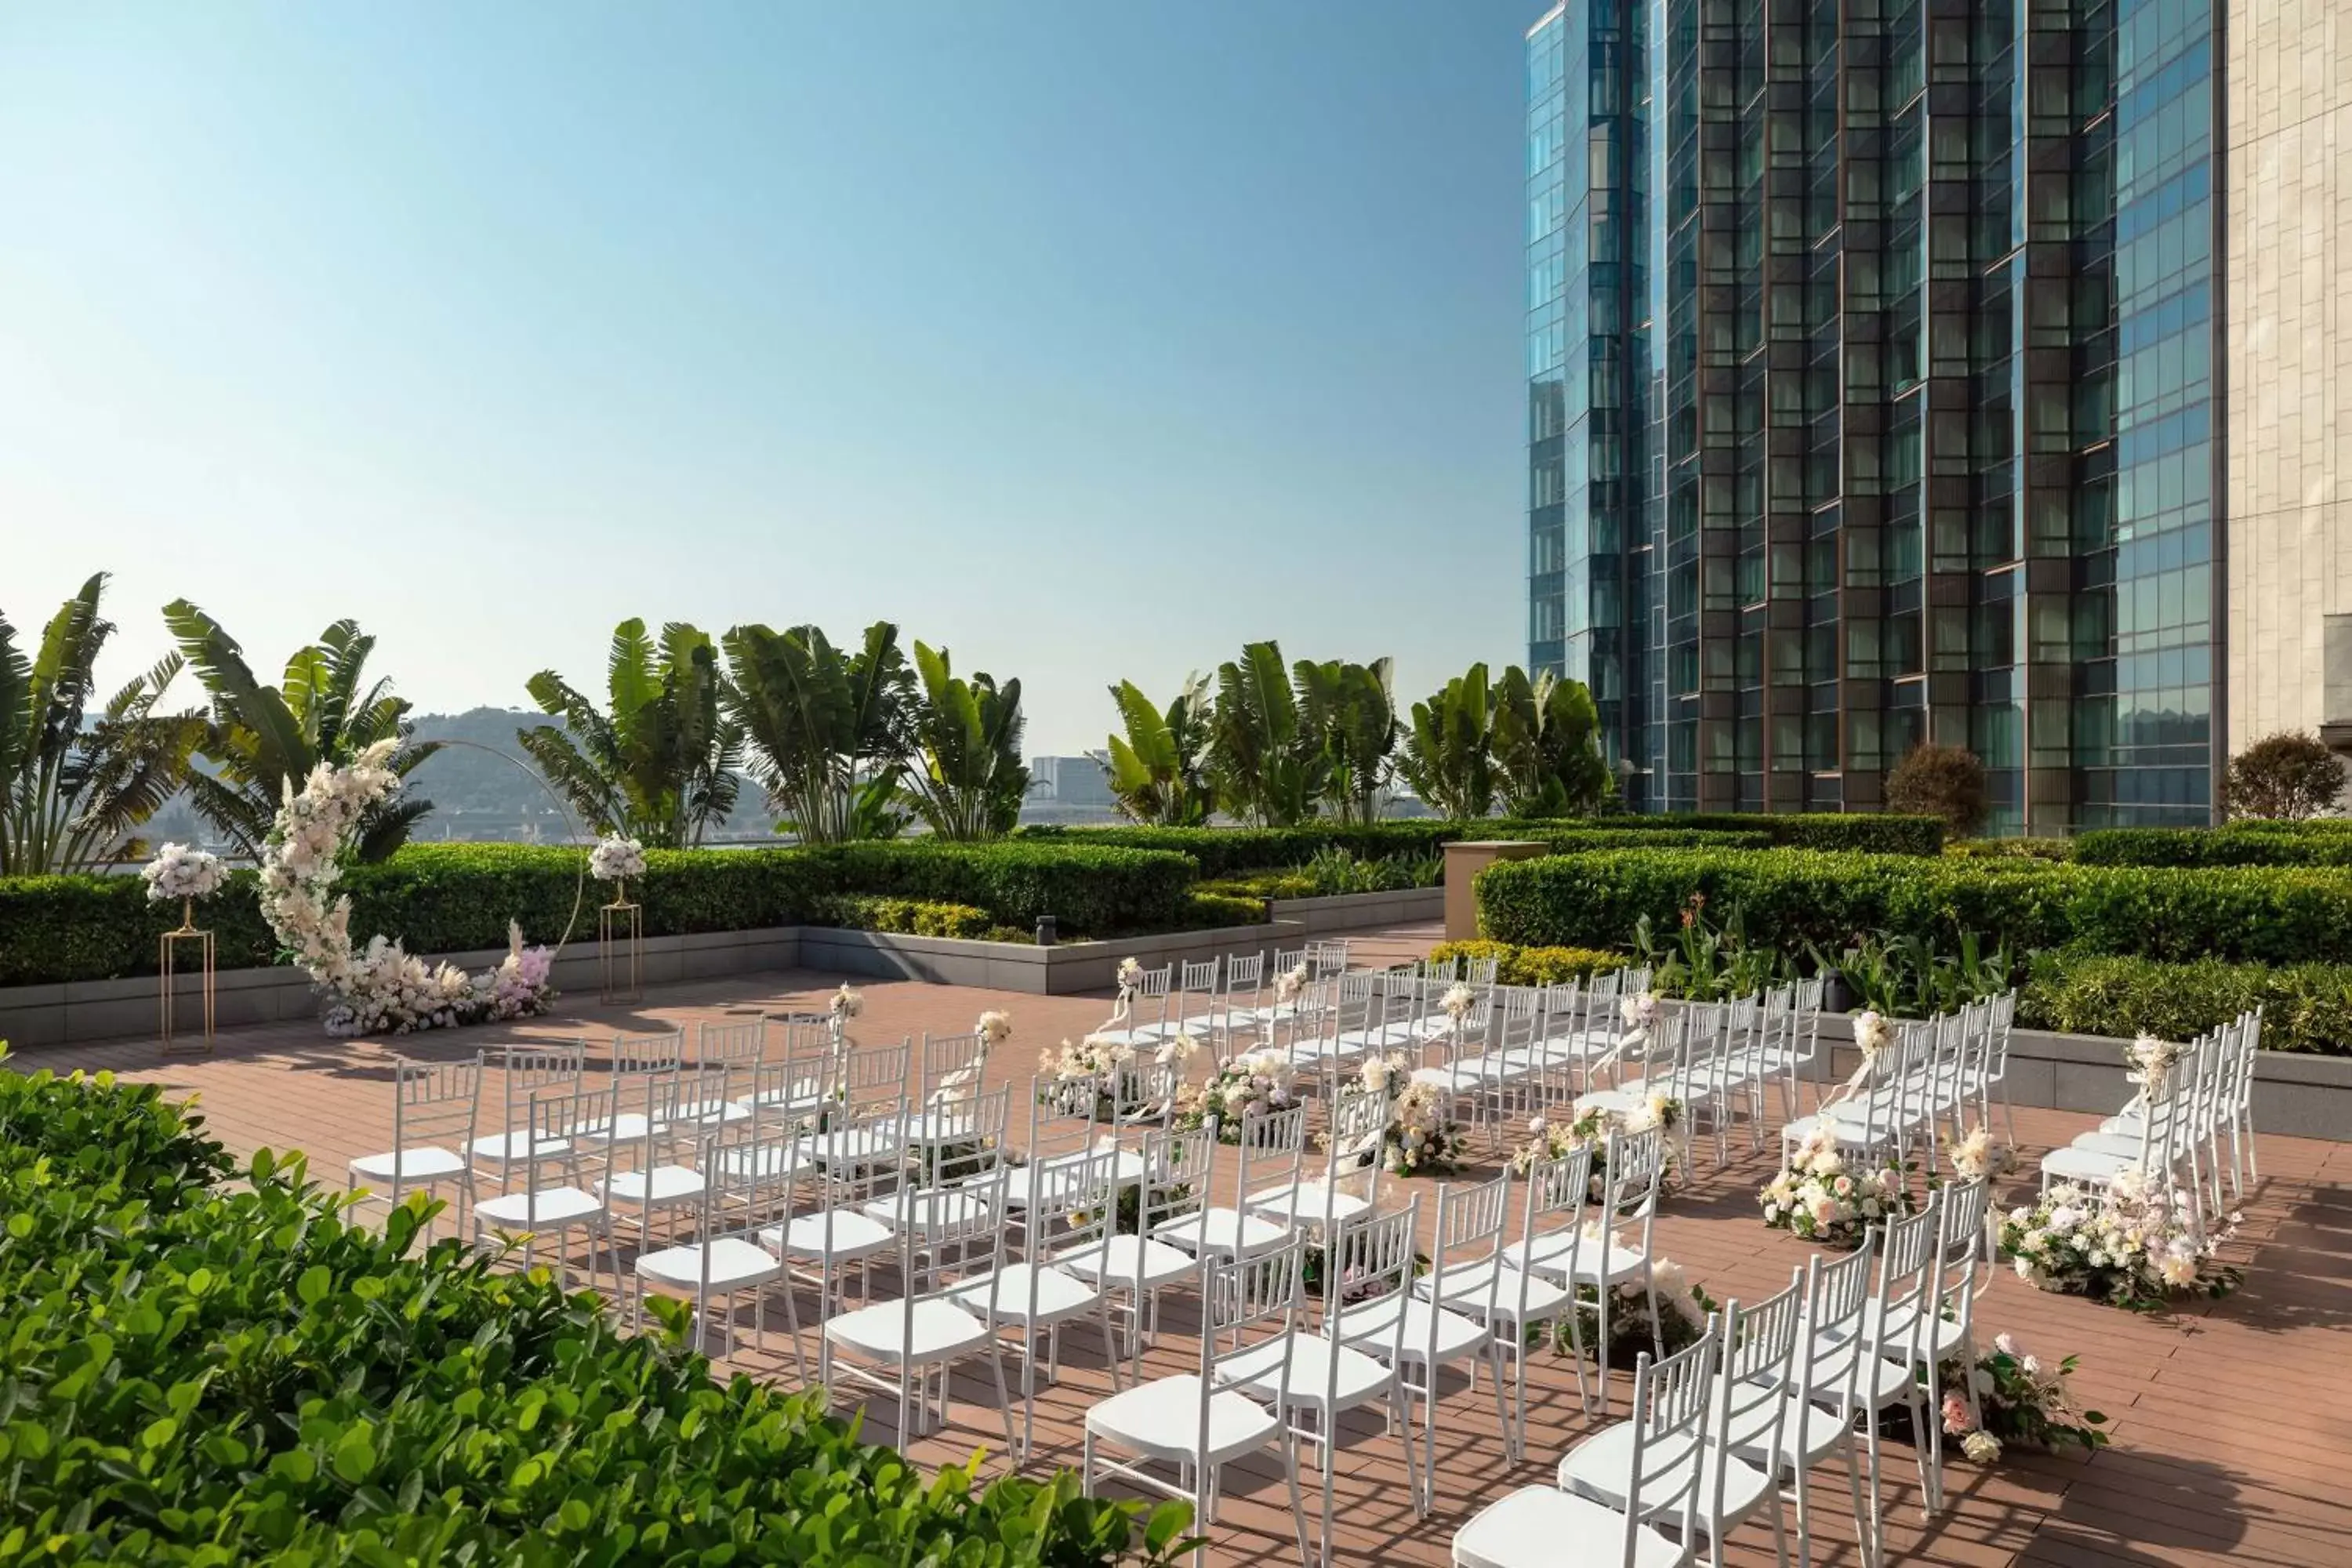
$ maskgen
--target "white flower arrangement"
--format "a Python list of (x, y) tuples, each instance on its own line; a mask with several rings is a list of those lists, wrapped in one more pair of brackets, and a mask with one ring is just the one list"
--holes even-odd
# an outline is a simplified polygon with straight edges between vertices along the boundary
[(1140, 984), (1143, 973), (1142, 967), (1136, 958), (1130, 955), (1120, 959), (1116, 973), (1116, 978), (1118, 988), (1123, 992), (1130, 992)]
[(1276, 999), (1278, 1005), (1288, 1006), (1296, 1004), (1309, 981), (1309, 967), (1303, 962), (1277, 976), (1276, 984)]
[(1179, 1064), (1188, 1061), (1201, 1050), (1202, 1043), (1198, 1037), (1188, 1032), (1181, 1030), (1162, 1042), (1154, 1054), (1155, 1064), (1164, 1066)]
[[(1623, 1114), (1595, 1106), (1565, 1121), (1551, 1121), (1538, 1114), (1528, 1122), (1528, 1140), (1510, 1155), (1510, 1167), (1522, 1176), (1539, 1163), (1560, 1159), (1580, 1147), (1592, 1151), (1591, 1168), (1591, 1195), (1596, 1201), (1606, 1195), (1606, 1149), (1611, 1133), (1626, 1134), (1643, 1132), (1654, 1127), (1670, 1131), (1680, 1123), (1683, 1103), (1662, 1094), (1653, 1094), (1641, 1105)], [(1661, 1186), (1672, 1185), (1675, 1174), (1675, 1143), (1664, 1140)]]
[[(1671, 1355), (1696, 1342), (1719, 1304), (1690, 1279), (1685, 1266), (1662, 1255), (1653, 1264), (1651, 1279), (1658, 1306), (1654, 1319), (1649, 1292), (1639, 1277), (1611, 1286), (1608, 1327), (1612, 1363), (1622, 1366), (1661, 1345)], [(1549, 1329), (1556, 1352), (1565, 1354), (1580, 1350), (1585, 1356), (1597, 1358), (1600, 1324), (1598, 1294), (1591, 1284), (1578, 1286), (1579, 1304), (1572, 1334), (1570, 1317), (1564, 1313)], [(1587, 1236), (1598, 1240), (1597, 1233), (1588, 1228)]]
[(1825, 1120), (1817, 1122), (1792, 1153), (1788, 1166), (1765, 1185), (1759, 1195), (1765, 1223), (1822, 1245), (1848, 1247), (1859, 1245), (1872, 1226), (1908, 1214), (1914, 1205), (1902, 1169), (1893, 1164), (1873, 1168), (1849, 1159), (1837, 1142), (1835, 1123)]
[(2071, 1184), (2055, 1184), (2034, 1203), (2011, 1211), (2000, 1226), (2000, 1242), (2020, 1277), (2046, 1292), (2087, 1296), (2137, 1310), (2151, 1310), (2174, 1298), (2196, 1294), (2221, 1296), (2235, 1287), (2237, 1274), (2212, 1262), (2241, 1219), (2232, 1214), (2220, 1229), (2200, 1235), (2189, 1194), (2163, 1184), (2150, 1184), (2135, 1171), (2126, 1171), (2097, 1191)]
[(1475, 1005), (1475, 994), (1471, 986), (1463, 983), (1455, 983), (1444, 994), (1442, 1008), (1455, 1026), (1461, 1025)]
[(828, 1005), (829, 1013), (834, 1019), (843, 1021), (856, 1017), (863, 1011), (864, 1002), (863, 994), (845, 982), (832, 996)]
[(1270, 1052), (1223, 1060), (1208, 1084), (1186, 1089), (1180, 1120), (1186, 1128), (1201, 1126), (1213, 1116), (1218, 1122), (1221, 1141), (1239, 1142), (1241, 1122), (1272, 1112), (1288, 1110), (1296, 1103), (1296, 1071), (1286, 1061)]
[(402, 782), (387, 764), (398, 742), (390, 738), (367, 748), (348, 768), (319, 764), (298, 791), (290, 779), (262, 856), (259, 878), (262, 913), (286, 952), (331, 999), (324, 1025), (331, 1035), (404, 1034), (427, 1028), (538, 1015), (547, 1010), (556, 994), (548, 983), (553, 959), (549, 949), (523, 947), (520, 927), (510, 922), (509, 955), (497, 969), (471, 977), (446, 963), (432, 967), (405, 952), (397, 941), (378, 935), (355, 952), (348, 929), (352, 905), (347, 896), (328, 902), (344, 838), (371, 807), (398, 792)]
[(226, 883), (227, 868), (217, 856), (187, 845), (166, 842), (140, 873), (147, 884), (147, 897), (150, 903), (200, 900), (209, 898)]
[(1462, 1156), (1466, 1140), (1449, 1114), (1451, 1098), (1436, 1087), (1413, 1080), (1411, 1060), (1401, 1051), (1366, 1058), (1358, 1074), (1364, 1089), (1383, 1098), (1389, 1109), (1380, 1144), (1389, 1169), (1398, 1175), (1441, 1174), (1454, 1171)]
[(2125, 1050), (2128, 1068), (2127, 1080), (2142, 1087), (2143, 1090), (2152, 1091), (2160, 1088), (2167, 1080), (2173, 1068), (2185, 1053), (2186, 1047), (2179, 1043), (2163, 1040), (2150, 1034), (2141, 1032)]
[(974, 1029), (980, 1037), (984, 1050), (993, 1050), (1013, 1033), (1012, 1019), (1009, 1014), (999, 1010), (989, 1010), (979, 1015)]
[(1660, 999), (1654, 991), (1645, 990), (1634, 995), (1624, 997), (1621, 1002), (1621, 1016), (1625, 1024), (1633, 1029), (1644, 1034), (1655, 1025), (1660, 1012)]
[(1888, 1043), (1892, 1036), (1892, 1029), (1888, 1020), (1874, 1010), (1866, 1010), (1853, 1017), (1852, 1026), (1853, 1038), (1857, 1048), (1866, 1059), (1875, 1057)]
[(2014, 1152), (1997, 1140), (1988, 1126), (1979, 1123), (1969, 1131), (1961, 1139), (1948, 1144), (1948, 1158), (1956, 1176), (1960, 1180), (1997, 1179), (2013, 1170), (2017, 1163)]
[(1941, 1370), (1942, 1396), (1937, 1413), (1945, 1435), (1958, 1438), (1962, 1455), (1973, 1464), (1992, 1464), (2001, 1458), (2006, 1445), (2015, 1443), (2046, 1451), (2073, 1444), (2091, 1450), (2109, 1444), (2105, 1415), (2095, 1410), (2077, 1411), (2066, 1387), (2079, 1359), (2070, 1355), (2053, 1366), (2042, 1363), (2007, 1332), (1996, 1335), (1992, 1348), (1969, 1367), (1957, 1359), (1946, 1360)]
[(590, 857), (590, 873), (599, 882), (616, 883), (645, 876), (646, 869), (644, 847), (639, 840), (616, 834), (605, 835), (595, 846)]

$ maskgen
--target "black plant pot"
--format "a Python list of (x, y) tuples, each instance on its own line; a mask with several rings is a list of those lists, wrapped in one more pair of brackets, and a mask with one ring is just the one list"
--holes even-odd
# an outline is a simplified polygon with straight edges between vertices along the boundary
[(1833, 966), (1822, 969), (1820, 977), (1823, 984), (1823, 1011), (1833, 1014), (1844, 1014), (1851, 1011), (1856, 1000), (1853, 989), (1840, 970)]
[(1055, 945), (1057, 942), (1057, 918), (1051, 914), (1038, 916), (1034, 932), (1034, 942), (1037, 946), (1047, 947)]

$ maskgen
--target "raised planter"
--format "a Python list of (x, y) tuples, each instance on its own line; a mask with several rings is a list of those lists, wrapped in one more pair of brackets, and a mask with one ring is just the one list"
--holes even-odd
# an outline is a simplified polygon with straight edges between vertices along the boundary
[[(2126, 1042), (2116, 1038), (2020, 1028), (2012, 1029), (2006, 1080), (2012, 1106), (2111, 1115), (2132, 1097), (2123, 1057)], [(2352, 1142), (2352, 1058), (2265, 1051), (2258, 1053), (2252, 1103), (2254, 1125), (2263, 1133)], [(1853, 1047), (1850, 1016), (1824, 1014), (1820, 1030), (1824, 1049), (1815, 1062), (1812, 1077), (1822, 1082), (1841, 1082), (1859, 1067), (1859, 1053)]]
[[(793, 927), (646, 938), (643, 945), (643, 978), (650, 987), (702, 978), (793, 969), (992, 988), (1034, 994), (1066, 994), (1110, 989), (1118, 961), (1131, 955), (1148, 966), (1297, 947), (1317, 935), (1433, 919), (1437, 889), (1279, 902), (1275, 922), (1052, 946), (894, 934), (818, 927)], [(141, 978), (0, 989), (0, 1039), (25, 1047), (152, 1036), (159, 1024), (157, 981)], [(291, 967), (226, 970), (216, 976), (216, 1016), (219, 1028), (312, 1017), (320, 1011), (319, 998), (305, 973)], [(551, 982), (567, 997), (593, 999), (599, 984), (594, 942), (573, 942), (557, 957)], [(439, 954), (470, 972), (495, 965), (504, 950)]]

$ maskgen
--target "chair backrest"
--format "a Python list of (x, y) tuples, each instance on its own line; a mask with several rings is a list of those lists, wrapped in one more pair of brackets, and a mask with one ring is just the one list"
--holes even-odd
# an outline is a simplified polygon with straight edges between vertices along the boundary
[(919, 1123), (925, 1145), (924, 1180), (929, 1185), (965, 1181), (998, 1168), (1005, 1162), (1012, 1089), (1009, 1083), (965, 1097), (930, 1101), (923, 1108)]
[(1643, 1223), (1645, 1237), (1655, 1213), (1667, 1152), (1664, 1128), (1655, 1124), (1637, 1131), (1612, 1130), (1604, 1146), (1604, 1170), (1600, 1221), (1610, 1227), (1638, 1218)]
[(1170, 994), (1174, 972), (1174, 960), (1155, 969), (1150, 968), (1139, 970), (1130, 992), (1131, 998), (1139, 1002), (1147, 1000), (1164, 1001)]
[[(1343, 1333), (1343, 1315), (1364, 1304), (1388, 1299), (1410, 1300), (1419, 1269), (1417, 1241), (1420, 1196), (1416, 1194), (1402, 1208), (1384, 1215), (1370, 1211), (1337, 1224), (1328, 1228), (1322, 1282), (1321, 1331), (1336, 1342)], [(1393, 1367), (1402, 1361), (1409, 1312), (1398, 1310), (1383, 1324), (1381, 1344), (1370, 1347), (1383, 1364)], [(1333, 1354), (1323, 1358), (1328, 1381), (1322, 1409), (1337, 1409), (1338, 1379), (1345, 1358)]]
[[(1280, 1247), (1234, 1260), (1204, 1259), (1199, 1271), (1202, 1310), (1198, 1385), (1199, 1402), (1193, 1451), (1197, 1457), (1211, 1453), (1211, 1404), (1214, 1392), (1227, 1380), (1224, 1366), (1246, 1355), (1251, 1380), (1273, 1387), (1272, 1409), (1284, 1410), (1289, 1403), (1296, 1335), (1303, 1304), (1304, 1237), (1294, 1232)], [(1264, 1346), (1278, 1346), (1270, 1359)]]
[(683, 1065), (685, 1054), (685, 1031), (681, 1028), (659, 1033), (614, 1035), (612, 1044), (612, 1069), (615, 1076), (675, 1071)]
[[(1228, 956), (1224, 964), (1223, 994), (1233, 1005), (1255, 1004), (1257, 992), (1265, 981), (1266, 953), (1263, 950), (1255, 953), (1241, 956)], [(1245, 987), (1247, 992), (1246, 999), (1242, 995)]]
[[(1140, 1146), (1141, 1183), (1139, 1203), (1139, 1231), (1147, 1237), (1164, 1224), (1199, 1213), (1209, 1205), (1214, 1173), (1216, 1145), (1213, 1125), (1188, 1129), (1171, 1127), (1146, 1132)], [(1143, 1256), (1140, 1247), (1136, 1252), (1139, 1278)]]
[(1883, 1227), (1876, 1298), (1878, 1324), (1896, 1326), (1881, 1338), (1881, 1350), (1890, 1360), (1902, 1360), (1906, 1366), (1918, 1358), (1926, 1321), (1938, 1314), (1943, 1225), (1942, 1189), (1937, 1189), (1916, 1215), (1888, 1220)]
[(1689, 1458), (1704, 1436), (1721, 1333), (1719, 1320), (1712, 1314), (1697, 1342), (1658, 1361), (1644, 1351), (1636, 1362), (1631, 1418), (1633, 1430), (1624, 1496), (1640, 1499), (1643, 1506), (1624, 1510), (1622, 1563), (1632, 1568), (1646, 1523), (1675, 1525), (1680, 1541), (1696, 1540), (1702, 1476), (1710, 1469), (1720, 1475), (1726, 1464), (1693, 1464)]
[(1246, 1194), (1267, 1182), (1297, 1181), (1301, 1172), (1306, 1136), (1307, 1106), (1301, 1104), (1288, 1110), (1243, 1117), (1236, 1121), (1239, 1144), (1239, 1191)]
[(1221, 959), (1213, 957), (1203, 961), (1182, 961), (1176, 984), (1179, 992), (1187, 997), (1210, 998), (1216, 992), (1221, 966)]
[(1466, 960), (1463, 977), (1475, 986), (1487, 986), (1496, 984), (1499, 970), (1499, 957), (1473, 957)]
[(903, 1039), (895, 1045), (849, 1048), (839, 1054), (835, 1096), (851, 1108), (866, 1108), (891, 1103), (905, 1098), (909, 1090), (908, 1070), (912, 1051), (912, 1040)]
[(1551, 984), (1543, 987), (1543, 1016), (1542, 1037), (1548, 1041), (1570, 1039), (1581, 1026), (1584, 1008), (1583, 985), (1580, 979), (1572, 979), (1567, 982)]
[[(611, 1086), (586, 1087), (557, 1085), (530, 1092), (524, 1110), (525, 1152), (520, 1163), (527, 1219), (537, 1217), (539, 1196), (559, 1188), (584, 1186), (583, 1164), (591, 1151), (605, 1148), (603, 1139), (588, 1136), (610, 1131), (614, 1113), (615, 1091)], [(547, 1158), (537, 1157), (541, 1150), (561, 1151)]]
[[(1765, 1475), (1780, 1474), (1784, 1421), (1806, 1304), (1804, 1270), (1792, 1268), (1791, 1283), (1780, 1293), (1750, 1307), (1732, 1300), (1723, 1308), (1719, 1378), (1709, 1414), (1713, 1427), (1708, 1437), (1719, 1452), (1730, 1452), (1735, 1431), (1745, 1448), (1761, 1441), (1766, 1452)], [(1713, 1468), (1714, 1495), (1705, 1501), (1710, 1518), (1723, 1518), (1727, 1465)]]
[(1341, 938), (1313, 942), (1308, 944), (1308, 956), (1314, 978), (1323, 978), (1339, 974), (1346, 971), (1349, 963), (1349, 939)]
[(394, 1121), (393, 1149), (396, 1152), (440, 1138), (470, 1138), (481, 1088), (483, 1056), (478, 1052), (472, 1058), (440, 1064), (401, 1058), (394, 1065)]
[(876, 1198), (888, 1196), (904, 1184), (910, 1142), (911, 1112), (904, 1095), (891, 1100), (842, 1109), (824, 1132), (814, 1135), (814, 1151), (803, 1155), (804, 1163), (822, 1166), (825, 1173), (825, 1256), (832, 1257), (832, 1224), (834, 1208), (854, 1209)]
[[(1119, 1207), (1118, 1165), (1125, 1156), (1115, 1147), (1094, 1147), (1058, 1160), (1030, 1188), (1026, 1224), (1027, 1261), (1036, 1265), (1050, 1258), (1065, 1262), (1085, 1259), (1087, 1277), (1098, 1279), (1108, 1278), (1110, 1238), (1117, 1233)], [(1045, 1268), (1026, 1269), (1030, 1292), (1029, 1319), (1035, 1320)]]
[(1340, 1184), (1360, 1176), (1365, 1177), (1364, 1201), (1376, 1207), (1385, 1135), (1393, 1110), (1388, 1096), (1360, 1082), (1341, 1082), (1332, 1100), (1329, 1124), (1326, 1132), (1327, 1170), (1324, 1177), (1327, 1196), (1339, 1193)]
[(1421, 959), (1412, 973), (1420, 979), (1449, 984), (1460, 974), (1460, 959), (1454, 957), (1441, 959), (1432, 956)]
[(1854, 1354), (1853, 1346), (1864, 1328), (1870, 1300), (1871, 1269), (1878, 1230), (1866, 1230), (1863, 1243), (1847, 1255), (1832, 1258), (1815, 1252), (1805, 1266), (1805, 1331), (1801, 1337), (1792, 1384), (1811, 1403), (1828, 1404), (1849, 1415), (1855, 1409), (1858, 1373), (1864, 1357)]
[(699, 1065), (718, 1064), (747, 1075), (752, 1067), (765, 1059), (769, 1021), (763, 1016), (748, 1021), (708, 1022), (698, 1025), (694, 1059)]
[[(1441, 1273), (1449, 1268), (1498, 1259), (1502, 1252), (1512, 1175), (1507, 1170), (1501, 1176), (1473, 1184), (1444, 1184), (1437, 1194), (1433, 1238), (1433, 1268)], [(1496, 1321), (1496, 1307), (1506, 1269), (1492, 1267), (1485, 1271), (1485, 1310), (1469, 1314), (1489, 1322)], [(1436, 1344), (1443, 1325), (1437, 1313), (1424, 1314), (1428, 1341), (1424, 1366), (1437, 1366)]]
[(499, 1123), (499, 1131), (518, 1130), (531, 1095), (543, 1090), (583, 1088), (584, 1079), (585, 1049), (583, 1042), (555, 1046), (509, 1046), (494, 1047), (485, 1053), (485, 1066), (498, 1069), (503, 1111)]
[(982, 1036), (976, 1031), (934, 1037), (927, 1031), (922, 1037), (919, 1057), (922, 1076), (918, 1086), (919, 1098), (927, 1102), (952, 1077), (976, 1068), (983, 1059), (987, 1051)]

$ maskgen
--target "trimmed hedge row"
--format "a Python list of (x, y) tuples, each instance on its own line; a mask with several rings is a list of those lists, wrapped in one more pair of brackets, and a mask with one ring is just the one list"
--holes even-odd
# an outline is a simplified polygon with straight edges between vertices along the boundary
[[(1924, 856), (1938, 855), (1944, 843), (1944, 828), (1938, 818), (1875, 814), (1626, 814), (1594, 819), (1585, 826), (1615, 833), (1762, 834), (1776, 847)], [(1520, 828), (1537, 832), (1563, 825), (1540, 821), (1517, 822), (1507, 820), (1480, 825), (1480, 837), (1517, 836)]]
[(2074, 859), (2088, 864), (2185, 867), (2211, 866), (2305, 866), (2352, 867), (2352, 833), (2280, 831), (2287, 824), (2259, 827), (2249, 825), (2215, 828), (2122, 828), (2092, 830), (2074, 838)]
[(2048, 955), (2035, 963), (2031, 982), (2021, 996), (2019, 1021), (2027, 1026), (2128, 1038), (2142, 1031), (2181, 1041), (2226, 1024), (2256, 1006), (2263, 1008), (2261, 1044), (2264, 1049), (2337, 1056), (2352, 1055), (2352, 964), (2318, 963), (2279, 965), (2233, 963), (2213, 959), (2179, 964), (2118, 957), (2074, 958)]
[[(1054, 913), (1066, 931), (1099, 936), (1175, 927), (1184, 920), (1196, 868), (1184, 855), (1105, 845), (944, 845), (918, 840), (807, 848), (648, 852), (648, 875), (630, 884), (648, 935), (669, 935), (821, 922), (822, 900), (848, 893), (984, 910), (989, 924), (1032, 930), (1040, 914)], [(412, 845), (381, 865), (349, 865), (337, 887), (352, 900), (352, 932), (397, 934), (412, 952), (435, 953), (503, 947), (510, 917), (536, 942), (592, 934), (600, 886), (582, 883), (580, 850), (505, 845)], [(176, 923), (178, 908), (150, 905), (138, 877), (53, 877), (0, 880), (0, 985), (28, 985), (155, 973), (158, 933)], [(220, 968), (261, 967), (275, 962), (275, 942), (259, 914), (252, 871), (241, 871), (199, 914), (215, 931)]]
[(1495, 959), (1497, 963), (1496, 978), (1499, 984), (1522, 986), (1560, 984), (1629, 967), (1634, 961), (1628, 953), (1585, 948), (1554, 947), (1523, 947), (1490, 940), (1480, 939), (1438, 943), (1429, 955), (1433, 961)]
[(303, 1163), (255, 1155), (245, 1191), (222, 1190), (226, 1155), (148, 1087), (0, 1074), (0, 1318), (8, 1486), (0, 1490), (0, 1562), (614, 1564), (671, 1562), (1107, 1565), (1123, 1560), (1173, 1561), (1190, 1510), (1085, 1500), (1073, 1475), (979, 1483), (972, 1468), (948, 1467), (931, 1482), (893, 1451), (859, 1443), (815, 1394), (787, 1394), (742, 1375), (719, 1385), (706, 1359), (680, 1348), (688, 1313), (662, 1303), (662, 1332), (624, 1337), (593, 1295), (563, 1296), (543, 1269), (507, 1272), (454, 1237), (418, 1249), (422, 1202), (394, 1211), (382, 1232), (349, 1221), (344, 1199), (307, 1185)]
[(2352, 959), (2352, 873), (2315, 868), (2159, 868), (1783, 850), (1738, 854), (1683, 850), (1550, 857), (1499, 864), (1480, 874), (1476, 886), (1482, 935), (1522, 945), (1612, 946), (1627, 942), (1644, 915), (1661, 934), (1675, 924), (1692, 894), (1705, 894), (1717, 919), (1738, 908), (1748, 942), (1790, 952), (1810, 942), (1826, 949), (1865, 931), (1928, 938), (1948, 951), (1965, 931), (2018, 952), (2067, 947), (2081, 952), (2185, 961), (2211, 957), (2283, 963)]
[(1405, 819), (1365, 824), (1315, 823), (1289, 828), (1031, 826), (1015, 830), (1011, 842), (1173, 850), (1192, 857), (1205, 879), (1224, 879), (1254, 871), (1288, 869), (1328, 849), (1338, 848), (1359, 859), (1381, 859), (1404, 856), (1423, 857), (1438, 852), (1440, 845), (1464, 837), (1461, 824), (1436, 819)]
[(814, 923), (842, 929), (950, 938), (987, 939), (993, 933), (1015, 934), (1026, 941), (1029, 933), (1013, 933), (1013, 928), (998, 927), (985, 910), (970, 906), (864, 894), (823, 894), (812, 900), (810, 914)]

